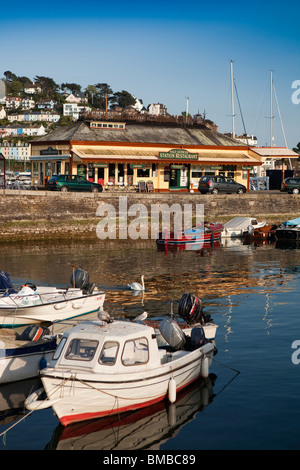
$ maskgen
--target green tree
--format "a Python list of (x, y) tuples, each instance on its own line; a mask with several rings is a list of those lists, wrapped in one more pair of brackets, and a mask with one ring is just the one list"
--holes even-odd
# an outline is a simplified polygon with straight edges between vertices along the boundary
[(36, 76), (34, 80), (37, 85), (39, 85), (42, 90), (42, 94), (44, 94), (46, 98), (50, 99), (52, 95), (56, 95), (57, 91), (58, 91), (59, 87), (52, 78), (41, 76)]
[(96, 99), (98, 100), (98, 105), (101, 109), (105, 109), (106, 107), (106, 98), (108, 103), (111, 102), (113, 96), (113, 92), (110, 86), (106, 83), (97, 83), (99, 84), (95, 84), (97, 91)]
[(72, 93), (76, 92), (80, 92), (81, 90), (81, 85), (74, 83), (62, 83), (60, 87), (62, 91), (68, 90)]
[[(296, 147), (297, 148), (293, 148), (293, 151), (299, 154), (300, 154), (300, 142), (299, 142)], [(300, 159), (300, 156), (299, 157)]]
[(120, 91), (122, 92), (118, 92), (114, 93), (112, 100), (111, 100), (113, 104), (116, 104), (124, 108), (127, 106), (134, 105), (135, 103), (135, 99), (130, 93), (125, 90)]

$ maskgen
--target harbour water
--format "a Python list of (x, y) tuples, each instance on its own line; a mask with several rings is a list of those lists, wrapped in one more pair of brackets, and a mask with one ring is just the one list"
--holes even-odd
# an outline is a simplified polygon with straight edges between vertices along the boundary
[[(9, 273), (14, 284), (22, 284), (27, 281), (35, 283), (69, 285), (73, 264), (89, 271), (91, 281), (107, 291), (105, 309), (113, 316), (134, 317), (146, 310), (150, 318), (160, 318), (170, 314), (172, 299), (175, 313), (182, 294), (190, 292), (202, 298), (205, 313), (210, 314), (218, 327), (216, 338), (218, 352), (214, 359), (208, 380), (200, 381), (178, 398), (176, 405), (169, 406), (165, 403), (118, 418), (97, 420), (63, 429), (51, 408), (27, 414), (24, 410), (23, 401), (39, 380), (0, 387), (0, 450), (86, 449), (103, 450), (128, 450), (143, 449), (168, 451), (177, 450), (272, 450), (277, 449), (298, 450), (300, 446), (299, 428), (300, 418), (300, 366), (294, 341), (300, 340), (299, 290), (300, 286), (300, 251), (297, 247), (281, 248), (273, 244), (262, 245), (244, 244), (240, 241), (202, 250), (175, 251), (159, 251), (153, 241), (100, 241), (57, 245), (46, 244), (2, 246), (0, 253), (0, 268)], [(134, 281), (140, 281), (141, 274), (145, 275), (146, 292), (134, 297), (126, 286)]]

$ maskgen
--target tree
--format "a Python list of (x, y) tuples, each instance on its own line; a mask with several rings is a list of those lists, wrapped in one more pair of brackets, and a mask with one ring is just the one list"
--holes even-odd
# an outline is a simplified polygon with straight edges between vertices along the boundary
[(127, 106), (134, 105), (135, 103), (135, 99), (130, 93), (125, 90), (120, 91), (122, 92), (118, 92), (114, 93), (112, 101), (114, 105), (115, 103), (123, 108), (124, 108)]
[(106, 98), (108, 103), (112, 100), (113, 94), (113, 92), (110, 86), (106, 83), (97, 83), (99, 84), (95, 84), (95, 86), (97, 90), (97, 94), (96, 98), (97, 98), (99, 102), (99, 106), (102, 110), (106, 108)]
[(62, 91), (68, 90), (72, 93), (77, 92), (75, 91), (80, 92), (81, 90), (81, 85), (74, 83), (62, 83), (60, 87)]
[(54, 80), (48, 77), (38, 76), (36, 76), (34, 80), (37, 85), (39, 85), (42, 90), (42, 93), (49, 99), (53, 93), (54, 95), (58, 90), (59, 86), (54, 82)]
[[(300, 142), (298, 143), (296, 148), (293, 148), (293, 151), (297, 153), (300, 154), (300, 147)], [(299, 158), (300, 158), (300, 156), (299, 154)]]
[(4, 75), (7, 81), (12, 81), (17, 79), (17, 76), (10, 71), (6, 71), (5, 73), (4, 71)]

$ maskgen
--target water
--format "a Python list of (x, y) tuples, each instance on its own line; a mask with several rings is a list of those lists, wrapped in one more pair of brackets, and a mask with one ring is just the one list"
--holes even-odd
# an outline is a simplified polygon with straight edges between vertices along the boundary
[[(24, 418), (23, 401), (37, 381), (33, 381), (0, 387), (0, 449), (14, 450), (71, 449), (158, 449), (162, 450), (259, 449), (300, 449), (300, 408), (299, 404), (300, 366), (292, 362), (292, 342), (300, 339), (299, 290), (300, 278), (300, 249), (278, 249), (274, 244), (257, 246), (235, 243), (201, 251), (158, 251), (153, 241), (138, 242), (106, 243), (100, 240), (94, 243), (64, 244), (57, 246), (47, 244), (1, 247), (0, 268), (9, 272), (14, 283), (29, 281), (36, 283), (68, 285), (73, 264), (89, 270), (91, 280), (107, 290), (105, 308), (113, 315), (135, 316), (146, 309), (150, 317), (160, 318), (170, 313), (170, 300), (174, 299), (174, 312), (182, 293), (191, 292), (203, 299), (205, 313), (209, 313), (219, 326), (216, 337), (218, 352), (212, 365), (210, 379), (199, 383), (178, 399), (176, 406), (168, 407), (164, 404), (128, 415), (119, 423), (112, 420), (99, 420), (63, 430), (51, 409), (36, 411)], [(140, 279), (141, 274), (145, 274), (146, 294), (135, 297), (127, 288), (127, 284)]]

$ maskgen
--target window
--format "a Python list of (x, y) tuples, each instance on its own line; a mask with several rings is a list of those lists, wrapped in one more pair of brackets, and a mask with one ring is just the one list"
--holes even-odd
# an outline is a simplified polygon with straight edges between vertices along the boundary
[(53, 360), (57, 360), (59, 357), (64, 346), (66, 342), (66, 338), (62, 338), (62, 339), (59, 344), (54, 354), (53, 359)]
[(142, 169), (138, 168), (137, 171), (137, 177), (141, 177), (145, 178), (150, 176), (150, 170), (148, 169)]
[(143, 338), (136, 338), (138, 339), (126, 341), (123, 351), (122, 356), (122, 361), (123, 365), (134, 365), (143, 364), (148, 362), (149, 356), (148, 342), (146, 338), (142, 337)]
[(119, 348), (119, 344), (117, 342), (113, 341), (106, 341), (104, 345), (101, 352), (99, 359), (99, 363), (102, 364), (107, 365), (111, 365), (115, 364)]
[(82, 339), (73, 339), (70, 344), (67, 352), (65, 357), (68, 359), (76, 360), (91, 361), (93, 358), (98, 345), (98, 342), (94, 340)]

